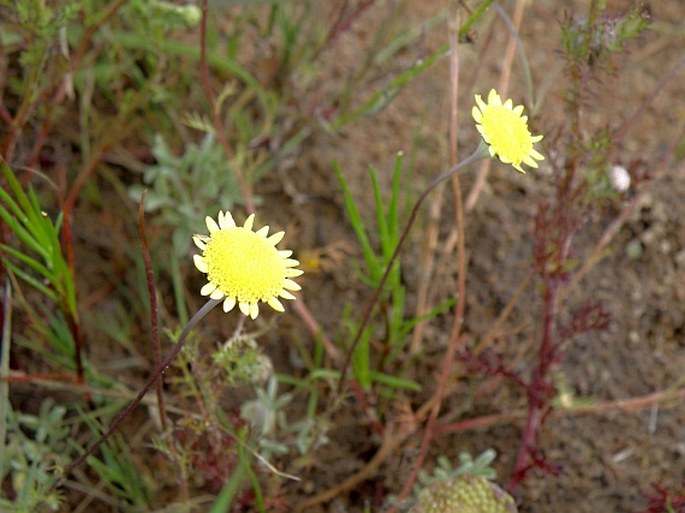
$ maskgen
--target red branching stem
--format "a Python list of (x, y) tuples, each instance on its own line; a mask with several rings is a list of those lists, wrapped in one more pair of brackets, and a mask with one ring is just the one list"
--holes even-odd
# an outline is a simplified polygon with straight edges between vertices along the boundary
[(538, 361), (530, 384), (528, 388), (528, 402), (527, 419), (521, 442), (508, 486), (509, 491), (513, 492), (524, 479), (531, 468), (531, 455), (537, 446), (538, 435), (543, 423), (550, 411), (550, 402), (553, 397), (553, 391), (547, 377), (549, 370), (555, 359), (554, 331), (556, 318), (556, 298), (558, 286), (556, 277), (547, 275), (543, 300), (543, 332), (538, 354)]

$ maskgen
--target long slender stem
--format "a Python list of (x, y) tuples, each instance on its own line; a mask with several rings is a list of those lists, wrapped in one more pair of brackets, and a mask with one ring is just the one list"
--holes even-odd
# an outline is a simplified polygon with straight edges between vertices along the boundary
[(73, 470), (84, 462), (88, 456), (92, 455), (119, 427), (125, 418), (129, 416), (132, 412), (141, 402), (149, 390), (152, 388), (159, 378), (174, 360), (182, 348), (190, 331), (196, 326), (199, 321), (207, 315), (221, 300), (209, 299), (205, 305), (197, 311), (184, 328), (178, 340), (167, 355), (148, 380), (135, 398), (114, 418), (107, 431), (88, 449), (67, 466), (65, 468), (62, 476), (56, 485), (60, 485), (62, 480), (66, 478)]
[[(434, 436), (436, 424), (442, 401), (445, 395), (457, 352), (463, 345), (461, 334), (466, 301), (466, 270), (465, 225), (463, 199), (458, 175), (454, 175), (451, 182), (455, 206), (455, 219), (457, 238), (457, 298), (450, 338), (439, 376), (437, 386), (431, 401), (431, 409), (422, 438), (418, 454), (412, 470), (405, 484), (398, 497), (401, 501), (409, 495), (428, 454), (431, 442)], [(458, 157), (457, 137), (458, 123), (459, 48), (456, 36), (460, 18), (460, 10), (457, 9), (451, 23), (450, 52), (450, 120), (449, 124), (450, 142), (450, 163), (456, 162)]]
[(446, 170), (428, 185), (417, 199), (411, 212), (406, 226), (403, 231), (396, 247), (390, 259), (387, 264), (383, 275), (380, 282), (367, 306), (360, 326), (350, 348), (347, 353), (338, 384), (337, 390), (338, 396), (342, 392), (351, 358), (370, 320), (373, 311), (387, 282), (389, 275), (412, 226), (416, 220), (420, 207), (430, 192), (456, 173), (475, 161), (488, 155), (486, 146), (482, 141), (477, 149), (468, 157), (462, 161)]
[[(145, 230), (145, 211), (144, 209), (147, 191), (144, 191), (139, 206), (139, 222), (138, 226), (144, 264), (146, 275), (146, 280), (148, 289), (150, 313), (150, 338), (152, 342), (153, 348), (154, 363), (157, 368), (161, 365), (161, 348), (159, 336), (159, 319), (155, 285), (151, 257), (147, 241)], [(167, 431), (167, 422), (163, 389), (163, 379), (157, 380), (156, 390), (161, 427), (163, 431)]]

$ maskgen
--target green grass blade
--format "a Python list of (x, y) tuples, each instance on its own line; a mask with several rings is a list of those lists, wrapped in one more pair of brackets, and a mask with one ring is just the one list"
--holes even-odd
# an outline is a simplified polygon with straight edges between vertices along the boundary
[(32, 210), (29, 200), (18, 181), (14, 173), (4, 160), (0, 166), (12, 193), (16, 199), (20, 208), (24, 215), (28, 215)]
[(371, 336), (371, 331), (366, 329), (361, 337), (353, 355), (352, 364), (353, 375), (363, 389), (367, 390), (372, 386), (372, 381), (370, 365), (371, 355), (371, 346), (370, 342)]
[(8, 206), (11, 211), (8, 215), (12, 218), (12, 213), (21, 223), (26, 224), (28, 220), (26, 216), (18, 204), (14, 200), (10, 194), (4, 188), (0, 188), (0, 200)]
[(54, 272), (42, 264), (32, 257), (10, 246), (0, 243), (0, 249), (16, 259), (22, 262), (51, 282), (54, 280)]
[(240, 490), (242, 482), (246, 476), (245, 470), (242, 465), (238, 465), (231, 474), (229, 480), (224, 485), (221, 491), (212, 505), (208, 513), (225, 513), (231, 510), (231, 507), (235, 498)]
[(420, 384), (414, 381), (382, 373), (375, 371), (371, 371), (370, 376), (373, 381), (387, 386), (393, 389), (404, 389), (416, 392), (420, 392), (422, 388)]
[(399, 204), (400, 182), (404, 153), (400, 151), (396, 156), (392, 183), (391, 196), (386, 216), (387, 217), (388, 231), (392, 244), (392, 250), (393, 252), (399, 240), (400, 229), (399, 224)]
[(388, 225), (386, 221), (385, 211), (376, 169), (371, 164), (369, 167), (369, 174), (371, 179), (376, 211), (377, 223), (383, 255), (383, 260), (384, 264), (388, 261), (394, 249), (392, 246), (388, 230)]
[(250, 464), (249, 459), (246, 455), (244, 445), (239, 443), (237, 446), (239, 459), (239, 466), (242, 467), (246, 474), (254, 493), (255, 506), (258, 512), (265, 513), (264, 498), (262, 490), (256, 475)]
[(4, 206), (0, 205), (0, 217), (17, 237), (22, 242), (37, 253), (41, 255), (46, 261), (49, 261), (49, 254), (44, 246), (41, 245), (35, 238), (22, 224), (16, 217), (12, 216), (8, 210)]
[(34, 288), (47, 297), (56, 302), (58, 298), (54, 291), (43, 284), (34, 277), (16, 266), (10, 260), (2, 259), (3, 264), (14, 274), (29, 285)]
[(37, 241), (44, 247), (54, 260), (55, 253), (60, 253), (61, 250), (58, 236), (59, 232), (47, 214), (43, 213), (33, 188), (28, 188), (28, 197), (33, 209), (31, 214), (32, 224), (29, 228), (34, 235)]
[(371, 246), (360, 214), (357, 208), (350, 190), (343, 176), (337, 161), (334, 164), (334, 171), (343, 190), (344, 203), (347, 214), (353, 229), (362, 248), (363, 255), (373, 282), (377, 283), (382, 274), (381, 266)]
[(332, 123), (332, 127), (335, 131), (348, 123), (356, 120), (366, 115), (374, 113), (379, 111), (386, 107), (390, 102), (409, 81), (430, 67), (448, 53), (449, 49), (449, 45), (445, 44), (425, 59), (420, 60), (413, 66), (399, 74), (382, 89), (374, 93), (363, 105), (349, 113), (344, 113)]
[(473, 26), (484, 14), (493, 2), (495, 0), (484, 0), (478, 7), (473, 10), (471, 16), (464, 23), (460, 28), (458, 32), (458, 38), (461, 40), (467, 35)]

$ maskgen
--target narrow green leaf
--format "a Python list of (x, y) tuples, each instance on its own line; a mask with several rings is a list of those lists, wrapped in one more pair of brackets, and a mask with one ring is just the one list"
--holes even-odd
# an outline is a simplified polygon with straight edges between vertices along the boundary
[(334, 171), (343, 190), (345, 208), (354, 231), (361, 246), (368, 269), (373, 282), (376, 284), (382, 275), (382, 271), (381, 266), (372, 248), (365, 230), (361, 216), (357, 208), (350, 190), (343, 176), (337, 161), (334, 164)]
[(14, 173), (4, 161), (2, 164), (3, 171), (10, 187), (11, 191), (19, 205), (24, 216), (23, 223), (28, 227), (37, 221), (36, 214), (33, 209), (30, 201), (17, 179)]
[(449, 44), (444, 44), (428, 57), (419, 61), (413, 66), (399, 74), (382, 89), (373, 94), (363, 105), (349, 113), (344, 113), (332, 123), (332, 128), (337, 129), (350, 122), (358, 119), (364, 116), (378, 111), (387, 106), (390, 102), (410, 80), (430, 67), (441, 58), (448, 54), (449, 48)]
[(374, 382), (380, 383), (395, 389), (405, 389), (417, 392), (421, 391), (421, 385), (414, 381), (382, 373), (375, 371), (371, 371), (370, 376)]
[(0, 217), (17, 237), (22, 242), (39, 254), (47, 261), (49, 261), (49, 255), (46, 250), (20, 222), (17, 218), (13, 217), (7, 209), (0, 204)]
[(0, 249), (30, 267), (36, 272), (44, 277), (51, 282), (53, 281), (55, 277), (54, 272), (32, 257), (10, 246), (0, 243)]
[(361, 337), (353, 355), (352, 364), (353, 375), (359, 383), (362, 388), (366, 390), (370, 389), (372, 382), (371, 371), (370, 367), (371, 349), (370, 338), (371, 340), (371, 333), (370, 329), (366, 329)]
[(57, 296), (54, 291), (43, 284), (34, 277), (13, 264), (9, 259), (1, 259), (5, 267), (29, 285), (37, 290), (42, 294), (49, 298), (53, 301), (57, 302)]
[(376, 211), (377, 223), (383, 256), (384, 268), (394, 249), (391, 244), (388, 230), (388, 226), (386, 222), (384, 204), (381, 192), (376, 169), (371, 164), (369, 167), (369, 174), (371, 179)]
[(401, 332), (402, 336), (406, 335), (419, 323), (428, 320), (446, 312), (456, 304), (457, 298), (453, 297), (442, 302), (434, 307), (429, 311), (420, 316), (414, 318), (404, 322)]
[(13, 214), (21, 222), (25, 225), (27, 220), (25, 214), (11, 196), (4, 188), (0, 188), (0, 200), (6, 204), (12, 212), (10, 216)]
[(53, 254), (55, 250), (54, 244), (54, 240), (57, 240), (54, 226), (51, 219), (43, 212), (40, 206), (34, 190), (30, 187), (28, 190), (28, 197), (32, 207), (32, 211), (30, 216), (31, 222), (30, 229), (40, 244), (46, 246), (46, 250)]
[(399, 240), (400, 231), (399, 222), (399, 204), (400, 182), (404, 152), (397, 152), (393, 174), (391, 197), (389, 202), (387, 214), (388, 224), (388, 231), (392, 241), (393, 252)]
[(221, 491), (212, 505), (208, 513), (224, 513), (231, 511), (233, 502), (239, 491), (246, 474), (243, 465), (237, 465), (231, 474), (229, 479), (224, 485)]
[(458, 36), (461, 41), (465, 36), (466, 36), (473, 26), (481, 17), (487, 10), (493, 2), (495, 0), (484, 0), (478, 7), (473, 10), (471, 15), (466, 21), (460, 28), (458, 32)]

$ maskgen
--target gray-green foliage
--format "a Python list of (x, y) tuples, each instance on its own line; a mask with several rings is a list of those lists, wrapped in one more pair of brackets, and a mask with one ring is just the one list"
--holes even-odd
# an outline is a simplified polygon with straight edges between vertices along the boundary
[(38, 415), (23, 414), (10, 409), (7, 413), (7, 439), (4, 452), (6, 463), (3, 467), (3, 474), (0, 478), (2, 482), (8, 477), (12, 487), (12, 496), (0, 496), (0, 510), (9, 513), (27, 513), (44, 510), (56, 511), (63, 499), (59, 491), (51, 489), (56, 471), (69, 461), (69, 430), (64, 421), (66, 410), (65, 406), (56, 405), (49, 399), (42, 402)]
[(225, 342), (212, 356), (213, 362), (225, 371), (226, 386), (234, 386), (240, 384), (260, 384), (268, 379), (273, 370), (270, 359), (263, 353), (260, 347), (253, 338), (244, 336), (235, 336)]
[[(157, 163), (146, 170), (143, 177), (148, 189), (145, 207), (148, 212), (159, 212), (161, 225), (174, 227), (172, 238), (174, 252), (177, 257), (185, 257), (190, 249), (192, 235), (203, 225), (206, 215), (215, 215), (220, 210), (229, 210), (242, 199), (234, 171), (227, 160), (223, 150), (212, 133), (207, 133), (199, 144), (190, 143), (180, 157), (175, 155), (161, 135), (156, 136), (152, 151)], [(130, 197), (139, 202), (145, 187), (140, 186), (131, 186)]]
[(289, 393), (278, 393), (278, 380), (272, 376), (265, 388), (256, 388), (256, 399), (244, 402), (241, 408), (241, 416), (251, 424), (256, 435), (257, 443), (261, 455), (268, 460), (271, 455), (281, 455), (287, 453), (290, 445), (294, 445), (300, 454), (305, 454), (313, 448), (327, 443), (328, 439), (326, 434), (328, 426), (326, 421), (312, 417), (306, 417), (300, 420), (291, 422), (286, 416), (285, 407), (293, 400), (293, 395)]

